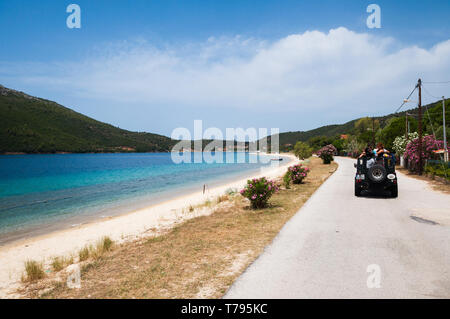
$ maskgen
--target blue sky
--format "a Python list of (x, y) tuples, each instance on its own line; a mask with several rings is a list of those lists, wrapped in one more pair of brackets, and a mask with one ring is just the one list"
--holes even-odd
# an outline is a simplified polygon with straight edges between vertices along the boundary
[[(450, 29), (450, 1), (250, 1), (246, 0), (208, 1), (143, 1), (102, 1), (96, 0), (44, 1), (0, 0), (0, 30), (8, 30), (0, 36), (0, 84), (53, 100), (97, 119), (131, 130), (148, 131), (169, 135), (176, 126), (192, 127), (194, 119), (204, 119), (204, 126), (231, 127), (278, 127), (282, 131), (311, 129), (324, 124), (341, 123), (359, 116), (379, 115), (391, 112), (409, 92), (419, 75), (430, 81), (450, 80), (450, 66), (448, 53)], [(368, 29), (366, 25), (366, 8), (371, 2), (381, 6), (382, 29)], [(66, 28), (66, 8), (71, 2), (81, 6), (82, 29)], [(429, 87), (434, 95), (450, 94), (449, 87)]]

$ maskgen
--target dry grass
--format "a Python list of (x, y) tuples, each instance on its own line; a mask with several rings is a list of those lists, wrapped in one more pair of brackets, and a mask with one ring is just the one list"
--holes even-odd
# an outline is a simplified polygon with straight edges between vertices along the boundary
[(338, 166), (334, 163), (330, 165), (322, 165), (320, 159), (312, 158), (309, 166), (313, 169), (303, 184), (292, 185), (290, 189), (283, 189), (272, 197), (268, 208), (259, 210), (250, 210), (248, 201), (237, 194), (222, 198), (222, 204), (217, 206), (213, 214), (192, 219), (179, 225), (160, 236), (117, 245), (113, 251), (104, 252), (101, 257), (84, 263), (82, 267), (82, 289), (69, 289), (61, 283), (45, 283), (25, 290), (25, 296), (30, 297), (63, 298), (217, 298), (222, 296), (233, 282), (273, 239), (284, 225), (323, 182)]
[(104, 236), (98, 241), (97, 246), (97, 250), (103, 253), (107, 252), (111, 250), (113, 245), (113, 241), (107, 236)]
[(112, 248), (113, 242), (109, 237), (105, 236), (106, 237), (103, 237), (97, 242), (95, 246), (90, 246), (89, 249), (89, 256), (90, 256), (97, 260), (101, 258), (105, 253), (110, 251)]
[(67, 266), (74, 263), (73, 257), (55, 257), (52, 259), (51, 266), (52, 270), (56, 272), (58, 272), (65, 268)]
[(25, 262), (25, 274), (22, 278), (22, 281), (27, 282), (33, 282), (37, 280), (42, 279), (46, 276), (45, 275), (43, 264), (33, 260), (29, 260)]
[(442, 192), (448, 194), (450, 194), (450, 184), (447, 184), (437, 180), (435, 180), (431, 178), (424, 174), (420, 176), (420, 175), (413, 173), (406, 169), (401, 167), (397, 167), (396, 170), (410, 177), (427, 182), (433, 190)]
[(88, 259), (90, 254), (90, 250), (88, 246), (84, 247), (85, 248), (80, 249), (78, 253), (79, 259), (80, 262), (84, 261)]
[(220, 203), (228, 200), (229, 198), (229, 196), (227, 195), (220, 195), (222, 196), (218, 196), (217, 199), (217, 203)]
[(79, 250), (78, 255), (80, 263), (81, 262), (88, 260), (89, 257), (92, 257), (93, 259), (97, 259), (103, 256), (104, 254), (112, 249), (113, 242), (109, 237), (105, 236), (106, 237), (103, 237), (99, 240), (97, 242), (94, 246), (90, 245), (86, 246)]

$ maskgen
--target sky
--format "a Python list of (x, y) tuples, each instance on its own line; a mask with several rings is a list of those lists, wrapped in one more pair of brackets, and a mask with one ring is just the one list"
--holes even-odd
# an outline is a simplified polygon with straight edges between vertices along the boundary
[[(450, 1), (373, 1), (344, 0), (340, 1), (202, 0), (136, 0), (128, 1), (0, 0), (0, 84), (57, 102), (96, 119), (130, 130), (151, 132), (168, 135), (177, 127), (192, 129), (194, 120), (203, 120), (203, 127), (234, 128), (278, 128), (281, 132), (313, 129), (322, 125), (343, 123), (358, 117), (393, 113), (413, 88), (419, 76), (426, 82), (450, 81)], [(444, 95), (450, 96), (450, 84), (426, 84), (425, 103)], [(81, 28), (69, 29), (66, 24), (68, 4), (78, 4), (81, 9)], [(381, 28), (368, 28), (366, 7), (375, 2), (381, 9)]]

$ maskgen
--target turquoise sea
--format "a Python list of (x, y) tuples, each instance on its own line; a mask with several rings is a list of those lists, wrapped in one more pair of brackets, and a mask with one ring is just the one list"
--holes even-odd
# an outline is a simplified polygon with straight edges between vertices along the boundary
[[(245, 155), (245, 163), (190, 163), (174, 164), (169, 153), (141, 153), (125, 154), (60, 154), (38, 155), (12, 155), (0, 156), (0, 245), (15, 240), (127, 212), (154, 204), (166, 199), (178, 196), (190, 191), (200, 191), (204, 184), (211, 186), (239, 176), (245, 176), (257, 171), (260, 167), (270, 165), (264, 155), (234, 153), (235, 158)], [(225, 158), (226, 153), (220, 153)]]

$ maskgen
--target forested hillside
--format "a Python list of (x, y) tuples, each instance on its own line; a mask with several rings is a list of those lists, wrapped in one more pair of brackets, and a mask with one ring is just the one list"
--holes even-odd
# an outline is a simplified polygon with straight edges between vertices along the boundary
[[(329, 125), (306, 131), (287, 132), (279, 134), (279, 143), (282, 151), (292, 150), (294, 145), (299, 141), (308, 143), (314, 150), (329, 144), (334, 144), (340, 151), (350, 143), (353, 150), (359, 149), (371, 142), (374, 138), (376, 142), (382, 142), (387, 148), (391, 148), (393, 141), (397, 136), (405, 134), (406, 126), (406, 113), (408, 113), (409, 132), (417, 131), (418, 121), (418, 108), (414, 108), (409, 110), (380, 117), (355, 119), (344, 124), (333, 125)], [(442, 101), (438, 101), (423, 107), (422, 121), (424, 135), (435, 133), (437, 139), (443, 139), (443, 124)], [(447, 140), (450, 136), (449, 128), (450, 116), (450, 99), (446, 99), (446, 104)], [(341, 135), (345, 135), (343, 140)]]
[(100, 122), (76, 112), (54, 102), (39, 98), (33, 97), (24, 93), (0, 86), (0, 153), (13, 152), (36, 153), (71, 152), (165, 152), (170, 150), (174, 143), (170, 138), (155, 134), (133, 132), (121, 129), (105, 123)]
[[(95, 120), (56, 103), (45, 99), (34, 97), (18, 91), (6, 88), (0, 85), (0, 153), (13, 153), (17, 152), (30, 153), (77, 152), (169, 152), (176, 142), (165, 136), (149, 133), (132, 132)], [(391, 148), (393, 140), (398, 136), (405, 133), (406, 121), (406, 111), (380, 117), (355, 119), (343, 124), (329, 125), (306, 131), (287, 132), (279, 134), (279, 142), (281, 151), (290, 151), (298, 141), (307, 142), (313, 149), (317, 149), (325, 145), (332, 144), (339, 150), (356, 151), (374, 139), (383, 142), (387, 148)], [(435, 133), (438, 139), (443, 139), (442, 110), (442, 100), (423, 107), (423, 122), (424, 134), (430, 134)], [(410, 132), (417, 131), (417, 108), (407, 111)], [(447, 124), (450, 120), (450, 100), (446, 100), (446, 114)], [(205, 140), (203, 146), (210, 142)], [(446, 130), (449, 137), (450, 130)], [(343, 140), (340, 135), (345, 135)]]

